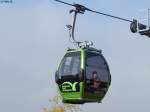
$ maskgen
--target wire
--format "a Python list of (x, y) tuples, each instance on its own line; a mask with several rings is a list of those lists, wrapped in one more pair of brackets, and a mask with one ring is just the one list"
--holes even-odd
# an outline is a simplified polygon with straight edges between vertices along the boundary
[(132, 23), (134, 21), (126, 19), (119, 17), (108, 14), (96, 11), (90, 9), (85, 7), (85, 6), (78, 4), (72, 4), (58, 0), (53, 0), (67, 5), (73, 6), (79, 9), (80, 10), (84, 10), (85, 12), (85, 10), (95, 13), (106, 16), (117, 19), (125, 21)]
[(132, 23), (133, 21), (119, 17), (107, 14), (100, 12), (96, 11), (86, 8), (87, 11), (89, 11), (99, 14), (113, 18), (114, 18), (125, 21), (130, 22)]
[(58, 0), (53, 0), (67, 5), (73, 6), (75, 5), (71, 4)]

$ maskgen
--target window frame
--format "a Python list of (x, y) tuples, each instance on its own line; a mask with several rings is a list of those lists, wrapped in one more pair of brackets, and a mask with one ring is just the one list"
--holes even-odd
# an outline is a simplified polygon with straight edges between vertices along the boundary
[[(69, 76), (67, 77), (71, 76), (75, 77), (77, 75), (73, 74), (69, 74), (65, 75), (67, 74), (64, 75), (63, 73), (63, 76), (61, 72), (60, 74), (60, 69), (65, 69), (64, 68), (65, 67), (61, 64), (66, 63), (63, 61), (67, 58), (65, 57), (70, 57), (68, 56), (69, 54), (71, 58), (72, 57), (76, 55), (79, 56), (79, 72), (78, 70), (80, 76), (81, 66), (81, 51), (76, 51), (74, 52), (67, 52), (62, 59), (60, 64), (58, 68), (58, 72), (60, 80), (62, 77), (66, 77)], [(60, 67), (62, 67), (63, 66), (63, 68)], [(71, 64), (71, 66), (72, 66), (72, 65)], [(73, 68), (72, 67), (72, 69), (73, 69)]]
[[(101, 53), (102, 52), (94, 51), (85, 51), (86, 55), (85, 60), (85, 82), (88, 82), (86, 81), (92, 79), (87, 77), (91, 77), (92, 76), (88, 76), (87, 71), (87, 67), (88, 67), (87, 63), (88, 59), (87, 61), (88, 57), (88, 53), (91, 54), (92, 53), (97, 55), (101, 57), (99, 58), (102, 58), (103, 61), (106, 67), (107, 68), (105, 68), (108, 73), (107, 72), (108, 77), (107, 75), (107, 81), (105, 82), (111, 82), (111, 77), (109, 67), (107, 63), (107, 62), (104, 57)], [(103, 74), (102, 78), (104, 76)], [(100, 75), (99, 77), (101, 77)], [(91, 66), (91, 68), (92, 68), (92, 67)], [(97, 67), (97, 69), (98, 69), (98, 68)]]

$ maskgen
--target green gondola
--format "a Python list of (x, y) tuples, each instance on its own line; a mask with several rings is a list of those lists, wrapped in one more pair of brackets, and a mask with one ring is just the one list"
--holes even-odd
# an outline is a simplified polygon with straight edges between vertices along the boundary
[(69, 49), (63, 58), (56, 72), (56, 76), (55, 78), (56, 82), (58, 85), (60, 93), (63, 98), (63, 102), (67, 103), (71, 103), (80, 104), (90, 102), (101, 102), (107, 92), (111, 82), (111, 78), (110, 71), (108, 65), (101, 52), (101, 50), (98, 50), (94, 48), (88, 47), (83, 47), (85, 48), (73, 49)]

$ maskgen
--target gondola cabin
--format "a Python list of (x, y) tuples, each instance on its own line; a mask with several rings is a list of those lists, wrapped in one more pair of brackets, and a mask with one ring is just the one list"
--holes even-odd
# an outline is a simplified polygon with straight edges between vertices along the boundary
[(94, 48), (88, 47), (83, 47), (85, 48), (73, 49), (69, 49), (63, 58), (56, 72), (55, 77), (56, 82), (58, 85), (59, 90), (61, 95), (63, 98), (63, 102), (66, 103), (81, 104), (89, 102), (101, 102), (107, 92), (111, 82), (111, 77), (108, 65), (101, 52), (101, 51)]

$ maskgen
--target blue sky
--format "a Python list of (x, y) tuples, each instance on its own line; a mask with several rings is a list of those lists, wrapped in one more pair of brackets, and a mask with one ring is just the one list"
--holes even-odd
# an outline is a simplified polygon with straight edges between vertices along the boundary
[[(18, 0), (13, 0), (13, 4), (0, 4), (0, 71), (0, 112), (10, 112), (8, 111), (19, 112), (19, 111), (26, 112), (33, 112), (42, 111), (42, 107), (50, 107), (51, 105), (49, 101), (50, 98), (56, 95), (56, 86), (54, 80), (54, 74), (58, 63), (68, 47), (73, 47), (68, 41), (68, 31), (64, 26), (72, 22), (72, 16), (68, 13), (71, 7), (57, 3), (52, 0), (26, 0), (22, 1)], [(132, 34), (129, 29), (129, 23), (94, 14), (88, 12), (84, 15), (80, 15), (77, 21), (76, 37), (80, 40), (90, 40), (94, 42), (94, 47), (101, 49), (109, 64), (112, 76), (112, 85), (102, 104), (86, 104), (82, 106), (83, 111), (88, 112), (94, 111), (97, 112), (101, 111), (106, 112), (134, 112), (149, 111), (150, 89), (149, 87), (150, 83), (150, 59), (149, 61), (150, 54), (149, 50), (150, 46), (150, 39), (138, 34)], [(129, 19), (132, 19), (140, 9), (149, 8), (150, 0), (141, 0), (137, 1), (133, 0), (116, 0), (112, 1), (108, 0), (76, 0), (75, 3), (80, 3), (90, 8), (111, 14)], [(74, 0), (64, 0), (73, 4)]]

